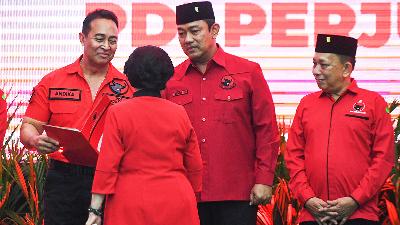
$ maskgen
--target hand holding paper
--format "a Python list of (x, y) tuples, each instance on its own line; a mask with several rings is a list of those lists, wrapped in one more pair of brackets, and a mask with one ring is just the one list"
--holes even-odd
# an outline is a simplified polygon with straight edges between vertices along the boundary
[(70, 162), (74, 164), (95, 166), (99, 152), (97, 149), (104, 127), (105, 118), (107, 110), (111, 103), (109, 96), (104, 95), (94, 108), (86, 117), (87, 118), (81, 130), (74, 128), (63, 127), (48, 125), (43, 125), (43, 127), (49, 137), (59, 142), (63, 154)]

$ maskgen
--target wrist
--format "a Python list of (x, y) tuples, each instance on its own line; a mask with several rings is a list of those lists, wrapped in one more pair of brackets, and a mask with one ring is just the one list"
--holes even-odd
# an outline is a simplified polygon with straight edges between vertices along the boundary
[(89, 214), (90, 213), (92, 213), (96, 215), (97, 216), (102, 216), (103, 214), (103, 212), (101, 208), (97, 209), (90, 207), (88, 209)]
[(350, 197), (354, 202), (357, 208), (361, 207), (360, 206), (360, 205), (356, 199), (352, 196), (350, 196)]
[(312, 198), (308, 198), (304, 203), (304, 208), (308, 209), (308, 204), (311, 202), (309, 201), (315, 197), (310, 197)]

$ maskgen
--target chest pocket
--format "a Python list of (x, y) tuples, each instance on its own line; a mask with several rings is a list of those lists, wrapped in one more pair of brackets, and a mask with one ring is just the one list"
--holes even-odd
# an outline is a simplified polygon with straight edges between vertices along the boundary
[(372, 120), (370, 117), (370, 112), (368, 115), (352, 113), (346, 113), (343, 118), (344, 123), (347, 124), (351, 124), (351, 126), (348, 126), (348, 129), (352, 130), (352, 134), (356, 135), (356, 137), (366, 137), (370, 135), (372, 128), (373, 130)]
[(183, 90), (173, 90), (169, 93), (167, 97), (168, 99), (169, 100), (177, 104), (182, 105), (186, 105), (192, 102), (193, 101), (193, 97), (191, 92), (189, 90), (185, 89)]
[(226, 90), (220, 90), (215, 93), (214, 97), (216, 101), (217, 105), (217, 110), (215, 114), (215, 119), (224, 123), (232, 123), (238, 120), (239, 119), (238, 115), (242, 112), (244, 105), (244, 97), (242, 89), (235, 87), (237, 88)]
[(78, 110), (81, 105), (81, 101), (59, 100), (50, 100), (49, 103), (49, 108), (52, 114), (50, 120), (53, 124), (61, 126), (68, 126), (70, 127), (74, 125), (77, 121), (81, 119), (79, 115), (77, 113)]

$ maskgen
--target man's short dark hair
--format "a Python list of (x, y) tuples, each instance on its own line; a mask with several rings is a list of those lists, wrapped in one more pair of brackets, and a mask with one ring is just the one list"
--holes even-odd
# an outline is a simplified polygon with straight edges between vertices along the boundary
[(96, 9), (96, 10), (89, 13), (83, 21), (82, 32), (85, 36), (87, 36), (91, 29), (90, 24), (93, 20), (101, 18), (103, 19), (107, 19), (112, 20), (116, 25), (118, 29), (118, 19), (116, 15), (111, 11), (103, 9)]
[(354, 71), (356, 61), (355, 57), (347, 56), (346, 55), (336, 54), (338, 57), (341, 63), (344, 64), (347, 62), (350, 62), (352, 65)]
[(207, 23), (209, 31), (211, 31), (211, 27), (214, 23), (215, 25), (215, 19), (205, 19), (203, 20)]
[(136, 88), (142, 89), (155, 90), (157, 91), (165, 89), (167, 81), (171, 78), (174, 72), (173, 64), (170, 58), (166, 52), (162, 49), (158, 47), (149, 45), (147, 46), (139, 47), (134, 50), (129, 57), (125, 64), (124, 69), (124, 74), (126, 74), (131, 85)]

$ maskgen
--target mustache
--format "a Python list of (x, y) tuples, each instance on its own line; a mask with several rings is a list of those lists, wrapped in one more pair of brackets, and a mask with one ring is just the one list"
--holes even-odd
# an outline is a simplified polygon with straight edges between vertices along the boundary
[(197, 48), (197, 46), (196, 45), (192, 45), (188, 44), (189, 45), (184, 45), (185, 48)]
[(100, 50), (96, 52), (99, 54), (105, 54), (110, 55), (113, 53), (109, 50)]

